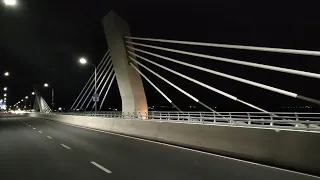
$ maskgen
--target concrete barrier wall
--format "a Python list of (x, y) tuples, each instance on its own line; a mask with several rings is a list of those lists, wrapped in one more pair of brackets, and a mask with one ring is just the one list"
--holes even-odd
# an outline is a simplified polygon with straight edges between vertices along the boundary
[(320, 146), (319, 142), (320, 138), (320, 133), (301, 132), (293, 131), (284, 131), (286, 130), (277, 131), (270, 129), (263, 129), (223, 126), (194, 124), (190, 124), (135, 120), (116, 119), (110, 118), (60, 115), (42, 114), (29, 114), (29, 116), (47, 119), (76, 125), (98, 129), (116, 133), (128, 135), (183, 146), (219, 154), (271, 165), (290, 169), (313, 174), (320, 175)]

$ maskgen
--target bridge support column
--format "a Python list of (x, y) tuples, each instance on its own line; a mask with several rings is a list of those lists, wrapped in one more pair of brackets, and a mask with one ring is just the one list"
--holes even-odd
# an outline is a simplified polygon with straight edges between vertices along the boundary
[(124, 40), (124, 36), (130, 36), (130, 30), (128, 24), (119, 16), (113, 11), (111, 11), (104, 17), (103, 22), (104, 29), (114, 68), (121, 97), (122, 101), (122, 112), (139, 112), (143, 114), (147, 113), (148, 109), (147, 102), (143, 85), (140, 75), (129, 65), (126, 49), (126, 45)]

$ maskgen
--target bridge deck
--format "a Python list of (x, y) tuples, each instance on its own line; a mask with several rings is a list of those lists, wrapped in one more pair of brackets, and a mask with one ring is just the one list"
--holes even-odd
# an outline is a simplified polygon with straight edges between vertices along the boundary
[(93, 179), (144, 179), (148, 180), (181, 179), (185, 180), (190, 179), (206, 179), (210, 180), (215, 179), (258, 179), (262, 180), (279, 179), (297, 179), (302, 180), (317, 179), (316, 177), (256, 164), (199, 152), (157, 143), (116, 135), (84, 129), (50, 121), (23, 117), (9, 117), (0, 119), (0, 171), (2, 179), (61, 179), (59, 180), (70, 179), (84, 180)]

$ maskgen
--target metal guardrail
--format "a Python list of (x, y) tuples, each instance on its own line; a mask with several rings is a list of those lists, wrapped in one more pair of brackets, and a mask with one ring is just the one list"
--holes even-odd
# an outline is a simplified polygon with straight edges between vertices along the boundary
[(94, 116), (110, 118), (135, 119), (146, 119), (156, 121), (165, 121), (179, 123), (202, 124), (208, 125), (212, 124), (229, 125), (240, 126), (261, 127), (289, 129), (305, 130), (320, 131), (320, 113), (303, 113), (275, 112), (268, 114), (261, 112), (219, 112), (219, 115), (211, 112), (191, 112), (155, 111), (151, 111), (147, 114), (137, 113), (127, 113), (111, 111), (104, 111), (97, 114), (93, 112), (84, 112), (56, 113), (64, 115), (87, 116)]

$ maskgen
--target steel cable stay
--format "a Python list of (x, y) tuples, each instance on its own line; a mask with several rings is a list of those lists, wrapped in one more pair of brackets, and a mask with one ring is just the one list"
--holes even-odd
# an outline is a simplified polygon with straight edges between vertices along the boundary
[(291, 97), (303, 100), (309, 102), (319, 105), (320, 105), (320, 101), (315, 99), (300, 95), (297, 95), (299, 94), (284, 90), (270, 86), (245, 79), (224, 73), (216, 71), (206, 68), (188, 63), (183, 62), (175, 59), (164, 56), (149, 52), (136, 48), (128, 46), (127, 47), (127, 48), (135, 51), (154, 56), (155, 57), (183, 65), (206, 72), (223, 77), (230, 79), (247, 84), (254, 86), (271, 91), (281, 94)]

